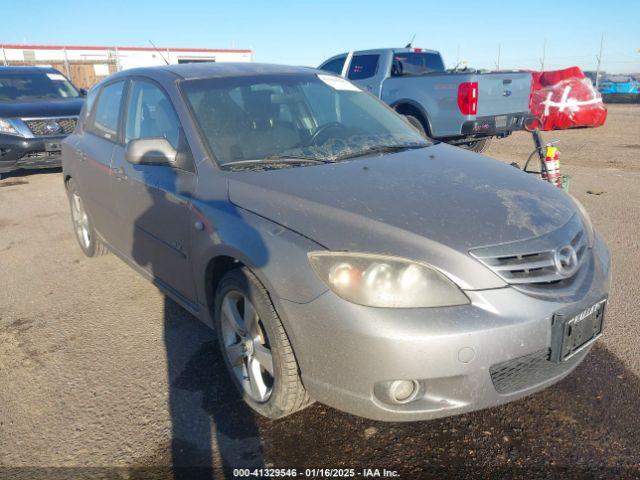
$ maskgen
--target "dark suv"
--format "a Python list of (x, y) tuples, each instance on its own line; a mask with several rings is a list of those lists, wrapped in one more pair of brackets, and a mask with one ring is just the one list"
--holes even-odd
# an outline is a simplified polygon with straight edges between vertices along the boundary
[(60, 167), (61, 141), (74, 130), (83, 102), (84, 91), (78, 89), (60, 72), (52, 68), (30, 67), (0, 67), (0, 176), (5, 173), (22, 168), (37, 168)]

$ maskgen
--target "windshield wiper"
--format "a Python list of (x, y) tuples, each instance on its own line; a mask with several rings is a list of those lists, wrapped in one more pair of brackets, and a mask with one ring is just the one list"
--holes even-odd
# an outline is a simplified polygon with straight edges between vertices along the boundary
[(327, 160), (311, 157), (284, 155), (274, 155), (260, 159), (254, 159), (226, 162), (219, 165), (223, 167), (232, 167), (269, 166), (285, 164), (317, 164), (332, 163), (334, 160)]
[(378, 145), (354, 152), (346, 153), (335, 158), (335, 161), (339, 161), (352, 158), (373, 154), (378, 153), (393, 153), (406, 150), (423, 148), (433, 145), (431, 144), (411, 144), (409, 145)]

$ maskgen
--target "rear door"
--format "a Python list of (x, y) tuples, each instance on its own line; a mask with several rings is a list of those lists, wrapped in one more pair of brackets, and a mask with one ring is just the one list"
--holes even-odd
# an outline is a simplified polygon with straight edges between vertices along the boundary
[(357, 53), (352, 56), (347, 75), (348, 79), (355, 82), (368, 91), (380, 98), (380, 88), (384, 79), (387, 75), (386, 69), (384, 68), (381, 54), (377, 53)]
[(97, 94), (95, 104), (89, 114), (82, 132), (73, 144), (76, 151), (77, 165), (78, 187), (94, 226), (103, 238), (111, 245), (114, 231), (117, 227), (118, 220), (115, 214), (115, 206), (112, 194), (112, 187), (113, 177), (111, 169), (111, 164), (114, 148), (118, 141), (118, 127), (125, 83), (121, 80), (102, 86)]
[(506, 73), (497, 72), (478, 75), (478, 100), (477, 117), (501, 115), (512, 113), (528, 112), (529, 108), (529, 101), (531, 85), (531, 76), (528, 72)]
[(155, 165), (132, 165), (125, 160), (126, 145), (131, 141), (137, 139), (165, 138), (177, 149), (190, 156), (179, 119), (170, 100), (160, 85), (148, 79), (135, 77), (130, 82), (126, 102), (123, 125), (123, 144), (115, 149), (113, 163), (116, 179), (114, 183), (114, 194), (118, 206), (117, 212), (121, 220), (118, 243), (122, 252), (150, 274), (154, 280), (189, 302), (195, 303), (196, 297), (192, 273), (190, 241), (191, 215), (191, 198), (196, 186), (196, 176), (193, 164), (182, 169)]

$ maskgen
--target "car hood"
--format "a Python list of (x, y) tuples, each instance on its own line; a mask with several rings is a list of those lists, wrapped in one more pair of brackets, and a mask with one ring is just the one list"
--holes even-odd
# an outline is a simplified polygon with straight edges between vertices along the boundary
[[(513, 167), (487, 157), (444, 144), (438, 144), (427, 148), (324, 165), (264, 171), (231, 173), (229, 183), (229, 195), (232, 203), (276, 222), (308, 237), (329, 249), (386, 253), (420, 259), (451, 273), (451, 262), (467, 264), (468, 251), (472, 248), (522, 240), (543, 235), (565, 224), (576, 211), (574, 204), (564, 192)], [(461, 281), (471, 288), (489, 288), (474, 282)], [(460, 274), (464, 277), (464, 265), (459, 265)]]
[(47, 99), (31, 101), (9, 102), (0, 102), (0, 118), (23, 118), (46, 117), (76, 116), (79, 114), (84, 102), (84, 98), (69, 98), (67, 99)]

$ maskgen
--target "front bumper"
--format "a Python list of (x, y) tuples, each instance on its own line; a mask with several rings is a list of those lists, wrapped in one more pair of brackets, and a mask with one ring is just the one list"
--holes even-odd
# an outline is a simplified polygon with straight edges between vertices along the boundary
[[(303, 382), (313, 398), (341, 410), (376, 420), (391, 421), (407, 421), (433, 419), (502, 404), (543, 389), (567, 375), (583, 360), (591, 346), (586, 347), (569, 361), (557, 365), (547, 360), (551, 341), (551, 321), (555, 312), (579, 312), (607, 296), (610, 286), (610, 260), (606, 245), (598, 236), (594, 251), (592, 286), (582, 298), (566, 302), (537, 299), (509, 287), (482, 291), (467, 291), (471, 304), (457, 307), (396, 310), (364, 307), (343, 301), (329, 290), (310, 303), (302, 304), (276, 299), (276, 306), (284, 321), (300, 366)], [(416, 380), (420, 394), (408, 403), (396, 404), (384, 398), (385, 387), (395, 380)]]
[(55, 168), (61, 166), (61, 143), (67, 135), (58, 136), (31, 138), (20, 137), (11, 135), (4, 135), (0, 134), (0, 173), (5, 173), (19, 169), (48, 168)]
[(464, 135), (472, 135), (478, 137), (507, 135), (511, 132), (524, 129), (525, 125), (535, 117), (527, 112), (520, 112), (511, 114), (490, 116), (478, 117), (474, 120), (463, 123), (461, 133)]

